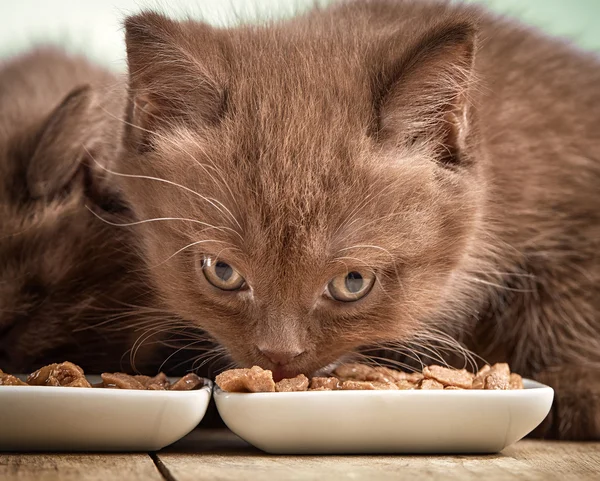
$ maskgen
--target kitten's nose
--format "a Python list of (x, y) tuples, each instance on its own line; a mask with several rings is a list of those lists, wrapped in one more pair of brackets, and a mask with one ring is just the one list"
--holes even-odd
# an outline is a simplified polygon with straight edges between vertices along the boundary
[(295, 358), (305, 351), (299, 349), (295, 350), (273, 350), (266, 348), (262, 348), (257, 346), (261, 353), (274, 363), (276, 364), (283, 365), (287, 364)]

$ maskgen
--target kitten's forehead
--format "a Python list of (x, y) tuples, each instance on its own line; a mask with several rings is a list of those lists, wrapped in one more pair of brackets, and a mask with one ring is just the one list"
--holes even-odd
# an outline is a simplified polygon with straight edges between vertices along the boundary
[[(372, 169), (366, 168), (372, 141), (366, 136), (371, 118), (369, 90), (362, 77), (363, 73), (352, 61), (342, 58), (328, 58), (316, 49), (302, 48), (287, 37), (257, 37), (264, 45), (242, 45), (232, 60), (228, 96), (229, 110), (220, 127), (219, 134), (226, 137), (229, 149), (223, 152), (235, 166), (235, 175), (244, 178), (239, 189), (252, 198), (262, 217), (261, 223), (282, 231), (280, 235), (289, 239), (297, 238), (307, 243), (310, 236), (324, 235), (324, 225), (331, 226), (335, 216), (360, 203), (372, 188), (373, 182), (365, 181)], [(267, 48), (269, 55), (260, 55)]]
[[(236, 113), (256, 122), (267, 131), (277, 134), (286, 128), (293, 129), (298, 133), (307, 132), (324, 127), (323, 123), (362, 123), (372, 107), (369, 75), (364, 54), (345, 50), (341, 45), (338, 51), (330, 52), (323, 45), (323, 39), (304, 36), (295, 36), (289, 32), (272, 31), (270, 35), (260, 31), (254, 36), (243, 36), (236, 42), (232, 42), (231, 55), (228, 62), (227, 75), (228, 105)], [(320, 134), (326, 137), (327, 131), (320, 130)]]

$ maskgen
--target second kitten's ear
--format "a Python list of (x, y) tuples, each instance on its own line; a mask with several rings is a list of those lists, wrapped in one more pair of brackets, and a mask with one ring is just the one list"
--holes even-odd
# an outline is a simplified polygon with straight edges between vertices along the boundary
[(45, 121), (38, 132), (36, 146), (28, 164), (26, 176), (28, 189), (32, 197), (38, 199), (49, 199), (71, 190), (75, 183), (80, 182), (83, 188), (84, 181), (82, 173), (85, 166), (90, 172), (99, 172), (96, 162), (103, 166), (111, 159), (119, 141), (113, 138), (107, 143), (106, 134), (106, 119), (102, 108), (98, 103), (92, 88), (86, 85), (74, 88), (52, 112)]
[(127, 133), (127, 139), (138, 150), (152, 149), (152, 135), (156, 130), (176, 123), (195, 124), (214, 124), (219, 120), (225, 109), (225, 97), (222, 48), (216, 30), (208, 25), (191, 22), (177, 22), (157, 13), (147, 12), (127, 18), (125, 23), (127, 52), (129, 72), (129, 95), (128, 120), (131, 125)]
[(469, 129), (468, 121), (469, 89), (473, 79), (473, 67), (476, 45), (476, 27), (469, 21), (449, 22), (439, 24), (421, 37), (399, 58), (395, 58), (393, 53), (401, 47), (394, 39), (387, 45), (383, 69), (377, 73), (374, 85), (374, 101), (377, 118), (375, 134), (380, 141), (398, 145), (425, 143), (435, 151), (436, 160), (443, 165), (456, 165), (462, 162), (462, 152)]

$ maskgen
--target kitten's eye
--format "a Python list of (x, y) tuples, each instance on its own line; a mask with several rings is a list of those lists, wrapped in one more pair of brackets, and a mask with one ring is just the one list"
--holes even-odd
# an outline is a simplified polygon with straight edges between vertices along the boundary
[(245, 284), (245, 279), (231, 266), (225, 262), (221, 261), (216, 261), (209, 257), (204, 257), (202, 264), (202, 270), (209, 283), (220, 289), (228, 291), (240, 290)]
[(327, 287), (327, 292), (330, 297), (338, 301), (347, 302), (357, 301), (369, 293), (375, 281), (375, 275), (370, 272), (364, 272), (352, 271), (347, 274), (338, 276), (331, 280)]

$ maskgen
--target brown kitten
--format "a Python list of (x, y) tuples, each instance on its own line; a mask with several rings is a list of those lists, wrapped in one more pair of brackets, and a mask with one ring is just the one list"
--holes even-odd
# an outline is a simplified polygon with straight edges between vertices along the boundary
[[(131, 369), (126, 354), (140, 334), (130, 324), (156, 315), (134, 251), (130, 246), (130, 234), (127, 229), (103, 222), (98, 216), (113, 223), (131, 222), (130, 213), (113, 181), (103, 169), (110, 166), (118, 151), (122, 125), (119, 119), (125, 107), (125, 87), (113, 75), (79, 57), (71, 57), (57, 50), (42, 49), (7, 62), (0, 66), (0, 249), (0, 367), (10, 372), (29, 372), (51, 362), (69, 360), (92, 372), (107, 370)], [(136, 367), (144, 367), (147, 353), (136, 356)]]
[[(558, 384), (553, 436), (582, 439), (599, 438), (600, 308), (600, 140), (600, 63), (596, 57), (473, 7), (425, 1), (381, 1), (343, 3), (277, 24), (221, 29), (190, 21), (176, 22), (149, 11), (125, 21), (130, 81), (129, 129), (120, 169), (126, 173), (124, 191), (141, 219), (180, 219), (142, 224), (140, 232), (153, 280), (172, 310), (213, 334), (239, 366), (259, 365), (274, 370), (276, 377), (308, 374), (365, 345), (438, 339), (447, 332), (464, 335), (489, 361), (506, 360), (515, 371), (534, 378), (572, 365), (591, 370), (588, 383), (569, 382), (569, 370)], [(575, 388), (587, 395), (572, 395)]]

